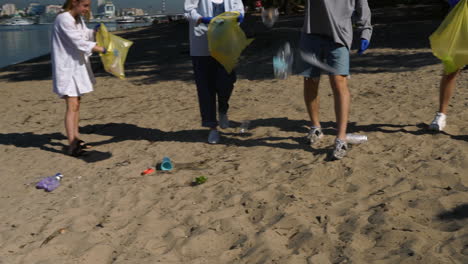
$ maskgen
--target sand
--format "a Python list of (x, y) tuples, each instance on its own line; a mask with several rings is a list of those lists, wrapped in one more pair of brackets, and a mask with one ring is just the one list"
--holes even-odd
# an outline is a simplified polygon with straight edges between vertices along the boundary
[[(283, 17), (270, 31), (260, 24), (258, 17), (247, 18), (246, 33), (257, 39), (244, 53), (238, 71), (238, 80), (231, 102), (230, 116), (233, 127), (222, 131), (222, 142), (216, 146), (205, 143), (207, 131), (201, 128), (196, 93), (188, 50), (187, 25), (183, 23), (156, 26), (122, 34), (136, 43), (128, 56), (127, 80), (122, 81), (105, 73), (95, 57), (93, 65), (98, 81), (94, 92), (82, 98), (81, 123), (82, 138), (95, 146), (89, 156), (80, 159), (64, 155), (63, 150), (67, 143), (63, 126), (64, 102), (53, 95), (48, 56), (0, 70), (0, 175), (2, 186), (0, 193), (0, 264), (97, 263), (131, 264), (162, 263), (302, 263), (306, 264), (351, 263), (468, 263), (468, 75), (465, 70), (458, 80), (456, 93), (450, 104), (447, 131), (433, 135), (426, 128), (437, 109), (438, 88), (443, 66), (431, 54), (427, 39), (441, 20), (402, 21), (376, 24), (371, 48), (365, 56), (352, 55), (350, 132), (368, 135), (368, 143), (353, 146), (346, 158), (340, 161), (329, 161), (335, 133), (332, 94), (326, 77), (321, 85), (321, 120), (327, 136), (313, 148), (304, 143), (308, 123), (302, 96), (302, 79), (295, 75), (284, 81), (272, 77), (272, 55), (285, 40), (297, 48), (302, 16)], [(35, 189), (34, 185), (41, 178), (59, 172), (64, 175), (61, 187), (50, 193)], [(140, 176), (141, 171), (157, 164), (167, 155), (174, 161), (175, 170)], [(242, 120), (252, 120), (248, 135), (238, 134)], [(193, 178), (204, 175), (208, 180), (203, 185), (192, 186)]]

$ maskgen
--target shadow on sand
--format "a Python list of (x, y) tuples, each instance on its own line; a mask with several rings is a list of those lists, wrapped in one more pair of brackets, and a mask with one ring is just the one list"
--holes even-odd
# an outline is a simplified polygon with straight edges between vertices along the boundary
[[(302, 150), (317, 154), (330, 153), (330, 148), (322, 149), (316, 149), (309, 146), (306, 141), (305, 136), (308, 131), (306, 120), (292, 120), (285, 117), (251, 120), (248, 134), (241, 134), (233, 132), (222, 133), (223, 139), (220, 144), (244, 147), (255, 147), (260, 146), (290, 150)], [(79, 129), (82, 134), (94, 134), (111, 137), (110, 139), (96, 142), (88, 142), (93, 146), (97, 146), (131, 140), (145, 140), (151, 142), (157, 142), (170, 141), (192, 143), (205, 142), (207, 135), (207, 129), (198, 129), (174, 131), (165, 131), (155, 128), (145, 128), (132, 124), (122, 123), (90, 124)], [(59, 142), (67, 139), (62, 133), (40, 134), (29, 133), (18, 133), (0, 134), (0, 145), (12, 145), (21, 148), (36, 148), (55, 153), (64, 153), (65, 144)], [(405, 133), (416, 135), (433, 134), (427, 128), (427, 124), (409, 124), (405, 125), (385, 124), (357, 125), (350, 122), (348, 132), (353, 133), (371, 133), (375, 132), (388, 133)], [(251, 138), (255, 129), (261, 127), (275, 127), (284, 132), (300, 133), (300, 136), (271, 136), (259, 138)], [(82, 159), (87, 162), (96, 162), (110, 158), (113, 154), (91, 150)], [(335, 122), (322, 122), (323, 132), (328, 135), (336, 135)], [(443, 132), (442, 134), (457, 140), (468, 141), (468, 135), (453, 135)], [(231, 128), (237, 128), (241, 126), (239, 122), (231, 121)]]

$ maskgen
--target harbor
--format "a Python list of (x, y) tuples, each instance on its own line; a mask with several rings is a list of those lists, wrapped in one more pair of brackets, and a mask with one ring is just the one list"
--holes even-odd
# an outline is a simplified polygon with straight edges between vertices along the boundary
[[(0, 68), (25, 61), (50, 53), (50, 37), (53, 23), (57, 15), (63, 11), (61, 5), (45, 5), (32, 2), (25, 8), (17, 8), (15, 4), (4, 4), (0, 6)], [(166, 12), (166, 5), (165, 1), (162, 2), (161, 9), (155, 10), (129, 7), (127, 8), (117, 8), (112, 1), (106, 0), (97, 0), (97, 9), (90, 13), (90, 18), (86, 23), (89, 28), (93, 28), (100, 23), (104, 23), (109, 31), (118, 31), (142, 27), (146, 27), (155, 24), (162, 24), (184, 19), (183, 14)]]
[[(50, 53), (50, 41), (52, 26), (52, 24), (19, 24), (7, 25), (3, 24), (0, 28), (0, 47), (1, 53), (0, 68), (25, 61)], [(141, 27), (146, 27), (152, 25), (152, 22), (119, 23), (115, 21), (110, 22), (104, 22), (109, 31), (117, 31)], [(90, 28), (94, 28), (99, 22), (91, 22), (86, 25)]]

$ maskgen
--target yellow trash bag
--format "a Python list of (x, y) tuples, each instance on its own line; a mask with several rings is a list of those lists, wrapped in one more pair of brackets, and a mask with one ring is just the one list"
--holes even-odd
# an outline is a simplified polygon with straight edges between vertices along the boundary
[(433, 54), (443, 61), (446, 74), (452, 73), (468, 64), (468, 0), (461, 0), (447, 16), (439, 27), (430, 37), (430, 41)]
[(208, 27), (208, 43), (211, 56), (216, 59), (219, 63), (223, 65), (227, 72), (231, 73), (235, 67), (243, 50), (254, 40), (252, 39), (248, 39), (238, 24), (237, 19), (240, 14), (239, 12), (225, 12), (212, 19)]
[(124, 65), (127, 55), (129, 49), (133, 42), (122, 38), (115, 35), (111, 33), (109, 33), (105, 25), (101, 23), (101, 25), (96, 35), (97, 45), (106, 48), (107, 50), (106, 54), (100, 54), (101, 60), (103, 64), (106, 71), (112, 74), (121, 79), (125, 79)]

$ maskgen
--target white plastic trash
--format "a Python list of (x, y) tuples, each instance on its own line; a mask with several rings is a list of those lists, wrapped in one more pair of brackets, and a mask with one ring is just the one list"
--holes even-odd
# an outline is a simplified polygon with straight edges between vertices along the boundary
[(367, 136), (365, 135), (356, 134), (352, 134), (348, 133), (347, 135), (346, 133), (346, 139), (347, 143), (352, 144), (361, 144), (367, 142), (368, 140)]
[(292, 72), (292, 68), (294, 60), (294, 56), (290, 45), (287, 41), (283, 47), (278, 50), (277, 55), (273, 58), (273, 62), (274, 74), (276, 78), (281, 79), (287, 79), (290, 74), (291, 76)]

